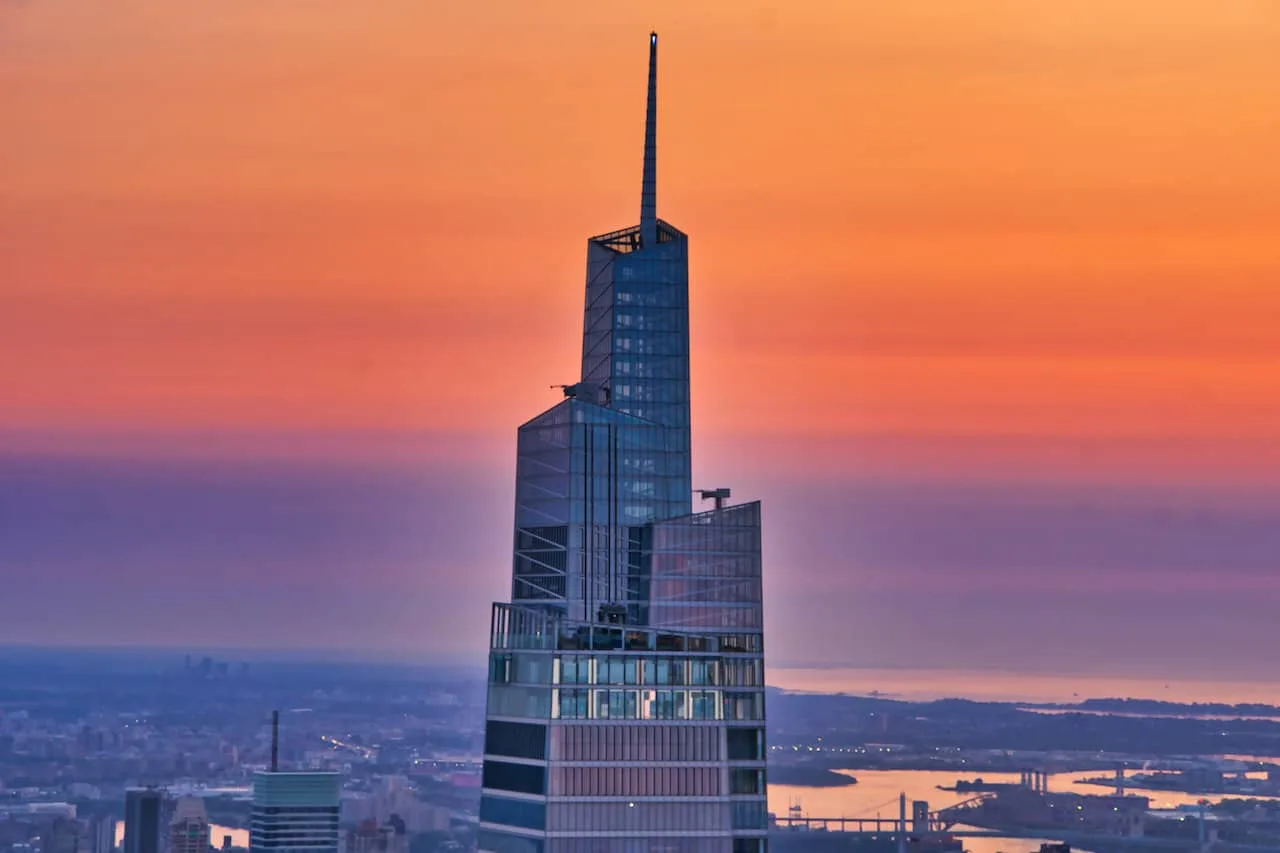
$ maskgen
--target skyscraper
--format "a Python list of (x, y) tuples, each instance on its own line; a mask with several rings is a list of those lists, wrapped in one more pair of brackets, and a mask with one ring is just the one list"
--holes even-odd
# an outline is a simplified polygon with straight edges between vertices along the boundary
[(156, 789), (134, 789), (126, 792), (125, 813), (125, 826), (123, 840), (123, 853), (162, 853), (162, 838), (161, 829), (165, 798), (164, 792)]
[(727, 488), (702, 493), (716, 508), (692, 513), (687, 237), (656, 214), (656, 34), (651, 34), (639, 225), (588, 239), (581, 380), (564, 387), (565, 399), (518, 429), (512, 602), (493, 605), (479, 850), (502, 853), (763, 853), (766, 843), (764, 696), (759, 503), (727, 505)]
[(116, 846), (115, 840), (116, 820), (114, 816), (102, 816), (92, 820), (90, 824), (90, 832), (91, 838), (90, 853), (114, 853)]
[(169, 849), (166, 853), (210, 853), (210, 825), (207, 812), (203, 800), (197, 797), (184, 797), (175, 804), (174, 813), (169, 826)]
[(279, 772), (279, 711), (273, 712), (270, 767), (268, 771), (255, 773), (253, 801), (250, 818), (250, 853), (337, 853), (339, 846), (339, 821), (341, 786), (339, 774), (332, 772)]
[(255, 773), (253, 801), (250, 820), (250, 853), (337, 853), (339, 836), (340, 781), (337, 772), (268, 772)]
[(79, 853), (83, 850), (87, 851), (89, 847), (86, 825), (74, 818), (64, 817), (56, 817), (42, 836), (41, 853)]

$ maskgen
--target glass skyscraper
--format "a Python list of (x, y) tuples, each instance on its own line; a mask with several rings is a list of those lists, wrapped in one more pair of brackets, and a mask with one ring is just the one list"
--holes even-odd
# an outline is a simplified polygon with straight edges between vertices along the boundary
[(273, 770), (254, 774), (252, 811), (250, 817), (250, 853), (339, 853), (339, 816), (341, 785), (339, 774), (330, 772), (281, 772)]
[(759, 503), (726, 505), (728, 490), (708, 492), (716, 508), (693, 513), (691, 470), (687, 235), (656, 216), (656, 35), (651, 33), (640, 224), (588, 239), (581, 380), (565, 388), (565, 400), (518, 428), (512, 601), (493, 605), (479, 850), (503, 853), (761, 853), (766, 849), (764, 694)]

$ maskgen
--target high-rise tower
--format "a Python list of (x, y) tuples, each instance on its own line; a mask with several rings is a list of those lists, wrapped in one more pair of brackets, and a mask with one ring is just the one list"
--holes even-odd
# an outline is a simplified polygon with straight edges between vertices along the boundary
[(493, 605), (479, 850), (509, 853), (763, 853), (766, 831), (760, 505), (725, 505), (729, 490), (712, 491), (715, 509), (692, 513), (687, 237), (656, 213), (657, 35), (650, 34), (640, 225), (588, 239), (581, 380), (565, 387), (566, 399), (519, 428), (512, 603)]
[(341, 785), (339, 774), (332, 772), (283, 772), (279, 770), (279, 711), (273, 713), (270, 770), (254, 773), (252, 810), (250, 816), (250, 853), (339, 853), (339, 820)]
[(210, 853), (210, 825), (207, 812), (203, 800), (197, 797), (184, 797), (175, 803), (173, 816), (169, 825), (169, 847), (167, 853)]
[(162, 817), (165, 806), (165, 792), (152, 788), (146, 789), (133, 789), (126, 792), (123, 846), (124, 853), (162, 853)]

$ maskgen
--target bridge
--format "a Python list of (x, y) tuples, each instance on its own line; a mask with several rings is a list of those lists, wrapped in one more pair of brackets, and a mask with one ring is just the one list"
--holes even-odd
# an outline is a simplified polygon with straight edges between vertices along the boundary
[[(949, 832), (952, 826), (965, 823), (964, 818), (968, 812), (980, 807), (992, 794), (984, 793), (945, 808), (929, 811), (927, 802), (912, 801), (912, 812), (908, 818), (905, 793), (871, 809), (877, 813), (876, 817), (809, 817), (802, 814), (798, 804), (792, 805), (787, 816), (772, 816), (771, 820), (779, 829), (788, 830), (848, 832), (879, 835), (907, 831), (917, 835)], [(899, 806), (899, 815), (893, 818), (881, 817), (879, 811), (894, 805)]]
[[(787, 816), (770, 816), (771, 835), (786, 836), (793, 832), (803, 836), (813, 832), (832, 838), (841, 836), (854, 840), (859, 837), (900, 840), (899, 850), (905, 850), (906, 842), (929, 837), (1029, 839), (1064, 843), (1075, 847), (1134, 850), (1191, 851), (1211, 850), (1215, 853), (1250, 853), (1280, 849), (1278, 844), (1255, 845), (1225, 842), (1207, 833), (1202, 814), (1197, 838), (1181, 838), (1082, 830), (1069, 827), (1034, 827), (1006, 826), (998, 829), (984, 828), (965, 820), (996, 794), (987, 792), (948, 807), (930, 811), (926, 802), (914, 801), (909, 815), (905, 794), (873, 808), (876, 817), (810, 817), (802, 814), (798, 804), (792, 806)], [(879, 816), (879, 810), (890, 806), (896, 802), (899, 808), (896, 819)]]

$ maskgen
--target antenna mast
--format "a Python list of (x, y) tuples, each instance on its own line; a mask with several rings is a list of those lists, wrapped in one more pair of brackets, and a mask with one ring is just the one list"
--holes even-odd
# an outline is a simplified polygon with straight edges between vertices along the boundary
[(273, 773), (278, 772), (279, 721), (280, 711), (275, 709), (272, 713), (271, 759), (270, 769)]

